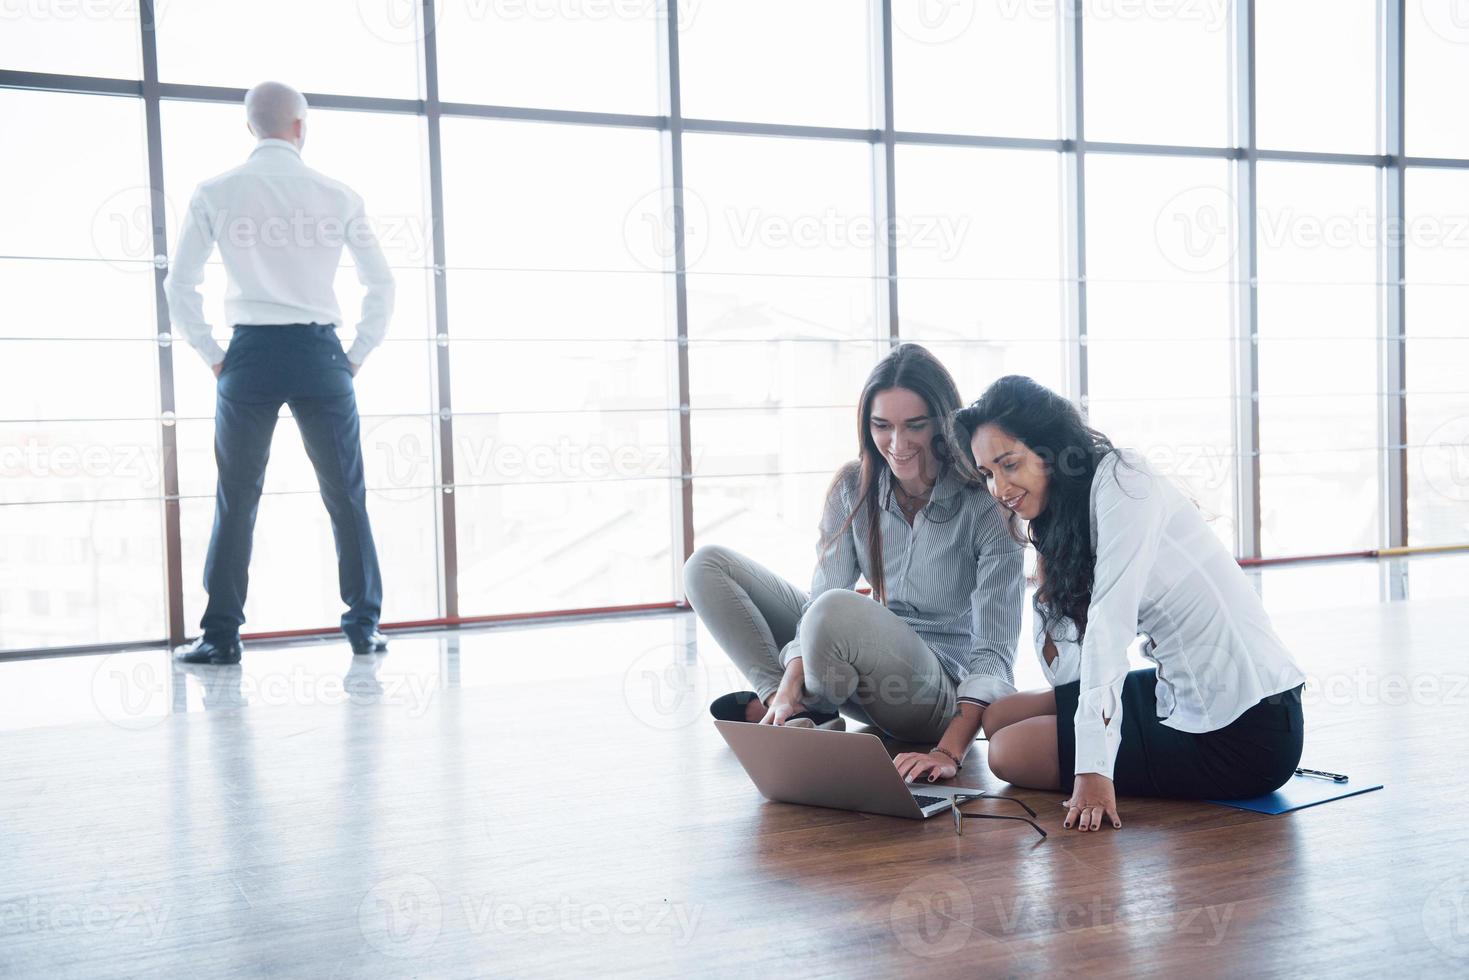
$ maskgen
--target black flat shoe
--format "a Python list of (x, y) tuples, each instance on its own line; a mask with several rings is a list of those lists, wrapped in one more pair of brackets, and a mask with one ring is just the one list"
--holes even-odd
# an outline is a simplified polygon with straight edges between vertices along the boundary
[(238, 639), (227, 645), (218, 645), (201, 637), (192, 644), (176, 647), (173, 652), (173, 659), (180, 664), (205, 664), (224, 665), (240, 663), (243, 646)]
[[(752, 691), (743, 691), (724, 695), (710, 704), (710, 713), (716, 720), (747, 722), (746, 710), (749, 703), (758, 700), (758, 695)], [(786, 725), (796, 723), (793, 727), (807, 727), (845, 729), (839, 713), (824, 713), (807, 710), (793, 715), (787, 720)]]
[(791, 716), (785, 723), (786, 727), (807, 727), (841, 731), (845, 731), (845, 723), (839, 713), (824, 713), (812, 711), (805, 711)]
[(743, 722), (747, 721), (746, 711), (747, 705), (753, 701), (758, 701), (758, 695), (752, 691), (744, 691), (727, 694), (712, 702), (709, 709), (712, 716), (717, 720)]
[(376, 629), (362, 637), (348, 636), (354, 655), (362, 656), (386, 652), (388, 645), (387, 637)]

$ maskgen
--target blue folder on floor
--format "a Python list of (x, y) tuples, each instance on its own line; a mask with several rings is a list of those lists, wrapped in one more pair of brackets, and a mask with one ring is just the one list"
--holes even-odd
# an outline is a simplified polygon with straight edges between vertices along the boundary
[(1279, 789), (1274, 792), (1255, 798), (1227, 800), (1208, 800), (1204, 802), (1261, 813), (1274, 815), (1301, 809), (1384, 788), (1383, 784), (1367, 781), (1339, 783), (1317, 777), (1295, 775)]

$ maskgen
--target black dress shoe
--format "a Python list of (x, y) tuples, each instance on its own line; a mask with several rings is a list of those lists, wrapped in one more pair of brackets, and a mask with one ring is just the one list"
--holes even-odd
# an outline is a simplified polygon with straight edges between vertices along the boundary
[(205, 664), (224, 665), (241, 663), (242, 643), (237, 639), (227, 645), (219, 645), (200, 636), (193, 644), (176, 647), (173, 652), (173, 657), (176, 662), (187, 664)]
[(369, 655), (386, 652), (388, 645), (387, 637), (376, 629), (363, 637), (349, 636), (354, 655)]

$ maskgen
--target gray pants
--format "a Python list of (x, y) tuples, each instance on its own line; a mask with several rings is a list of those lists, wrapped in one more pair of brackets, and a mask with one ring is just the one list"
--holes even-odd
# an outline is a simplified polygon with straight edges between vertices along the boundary
[(879, 603), (852, 590), (828, 590), (807, 606), (808, 594), (738, 552), (719, 546), (703, 546), (692, 555), (683, 570), (686, 595), (701, 620), (763, 701), (775, 692), (783, 675), (779, 654), (788, 644), (797, 643), (804, 661), (806, 704), (820, 711), (838, 710), (905, 742), (936, 743), (957, 711), (956, 686), (930, 648), (904, 620)]

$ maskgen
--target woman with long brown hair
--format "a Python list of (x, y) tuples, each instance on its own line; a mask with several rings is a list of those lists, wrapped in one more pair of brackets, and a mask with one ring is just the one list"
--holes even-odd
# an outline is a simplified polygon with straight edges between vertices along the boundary
[[(1039, 581), (1034, 598), (1037, 650), (1052, 690), (1010, 695), (984, 716), (990, 770), (1012, 784), (1070, 794), (1064, 826), (1095, 832), (1106, 822), (1121, 828), (1118, 795), (1216, 799), (1252, 797), (1273, 791), (1291, 778), (1302, 754), (1304, 720), (1301, 693), (1305, 676), (1272, 627), (1259, 595), (1193, 503), (1137, 453), (1120, 448), (1090, 426), (1069, 400), (1023, 376), (996, 380), (977, 402), (957, 414), (952, 423), (960, 469), (974, 468), (1009, 514), (1017, 537), (1036, 546)], [(1140, 635), (1147, 637), (1140, 654), (1154, 666), (1130, 671), (1127, 650)]]
[[(717, 718), (772, 724), (843, 727), (842, 713), (906, 742), (937, 743), (930, 752), (903, 753), (895, 761), (905, 778), (948, 778), (956, 773), (981, 724), (986, 705), (1013, 691), (1013, 664), (1023, 597), (1022, 548), (1008, 532), (1000, 507), (982, 484), (962, 474), (945, 431), (945, 420), (962, 405), (956, 385), (944, 366), (921, 346), (904, 343), (876, 365), (863, 388), (858, 411), (859, 458), (839, 469), (829, 489), (820, 528), (818, 559), (809, 594), (729, 547), (715, 545), (700, 547), (683, 568), (686, 593), (695, 611), (755, 690), (726, 695), (710, 707)], [(853, 590), (860, 576), (871, 585), (871, 598)]]

